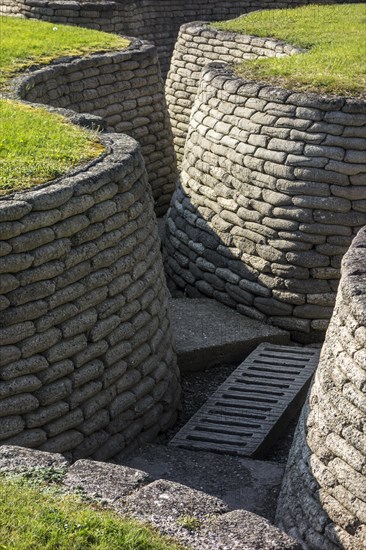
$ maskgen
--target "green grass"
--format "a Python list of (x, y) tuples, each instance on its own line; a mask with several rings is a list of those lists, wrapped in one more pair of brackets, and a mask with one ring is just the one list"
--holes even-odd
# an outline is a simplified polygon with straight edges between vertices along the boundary
[[(0, 475), (0, 550), (171, 550), (182, 550), (181, 546), (158, 535), (156, 531), (135, 521), (119, 517), (115, 512), (96, 502), (85, 502), (79, 496), (62, 492), (57, 484), (52, 486), (48, 482), (53, 480), (54, 476), (41, 474), (28, 479), (21, 477)], [(56, 473), (56, 482), (63, 475)]]
[(53, 179), (69, 171), (74, 167), (90, 160), (103, 153), (104, 148), (99, 142), (95, 132), (89, 131), (70, 123), (63, 117), (52, 114), (41, 108), (33, 108), (21, 103), (0, 98), (0, 196), (15, 191), (20, 191)]
[(99, 51), (122, 50), (126, 49), (130, 43), (127, 39), (111, 34), (78, 27), (2, 16), (0, 20), (0, 39), (1, 43), (0, 58), (0, 88), (4, 89), (8, 80), (20, 72), (35, 66), (45, 64), (64, 56), (86, 55)]
[(187, 515), (182, 517), (177, 520), (177, 524), (183, 527), (189, 531), (194, 531), (198, 530), (201, 526), (201, 522), (198, 518), (191, 516)]
[[(0, 99), (0, 195), (26, 189), (53, 179), (66, 173), (76, 166), (84, 163), (98, 156), (105, 150), (99, 142), (95, 132), (91, 132), (71, 124), (62, 117), (50, 114), (46, 110), (27, 107), (18, 102)], [(126, 49), (129, 44), (128, 40), (119, 36), (82, 28), (8, 17), (0, 17), (0, 91), (7, 91), (11, 85), (11, 79), (27, 69), (49, 63), (58, 58), (66, 56), (86, 55), (97, 52)]]
[(309, 50), (305, 53), (282, 58), (260, 59), (243, 63), (236, 67), (237, 74), (246, 78), (269, 81), (274, 84), (297, 90), (310, 91), (332, 95), (350, 96), (366, 98), (366, 79), (365, 66), (366, 44), (366, 4), (325, 6), (313, 5), (293, 9), (271, 10), (256, 12), (234, 20), (212, 24), (213, 28), (263, 37), (271, 37), (284, 40), (288, 43)]

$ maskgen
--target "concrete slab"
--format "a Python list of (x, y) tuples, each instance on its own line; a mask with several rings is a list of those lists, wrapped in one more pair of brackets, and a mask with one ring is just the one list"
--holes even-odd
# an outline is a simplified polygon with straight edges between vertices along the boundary
[(235, 510), (235, 511), (216, 517), (205, 526), (207, 530), (218, 535), (220, 542), (224, 548), (242, 550), (302, 550), (302, 545), (269, 523), (269, 522), (255, 514), (242, 510)]
[(115, 502), (122, 497), (126, 497), (146, 484), (151, 480), (148, 474), (139, 470), (123, 466), (89, 460), (81, 459), (74, 463), (69, 469), (63, 481), (64, 485), (74, 488), (78, 487), (83, 489), (87, 494), (93, 497), (99, 497), (111, 502)]
[(161, 533), (172, 536), (181, 543), (197, 550), (300, 550), (301, 546), (260, 516), (241, 510), (229, 512), (228, 507), (222, 500), (209, 495), (204, 492), (193, 489), (186, 485), (164, 480), (157, 480), (126, 499), (117, 502), (114, 507), (124, 515), (131, 516), (143, 521), (147, 521), (157, 527)]
[(285, 467), (276, 463), (217, 454), (204, 451), (195, 451), (158, 445), (148, 445), (138, 450), (134, 450), (133, 455), (122, 457), (119, 462), (123, 465), (145, 471), (154, 479), (163, 479), (183, 484), (193, 489), (203, 491), (207, 494), (222, 500), (230, 509), (244, 509), (263, 516), (272, 521), (274, 520), (277, 496), (279, 492)]
[(219, 499), (208, 495), (203, 492), (192, 489), (187, 486), (166, 480), (157, 480), (123, 501), (119, 501), (114, 507), (125, 516), (130, 516), (153, 525), (164, 535), (174, 536), (174, 539), (192, 548), (203, 550), (221, 549), (218, 535), (200, 533), (208, 517), (215, 517), (228, 511), (228, 507)]
[(0, 472), (10, 472), (19, 473), (35, 469), (44, 469), (49, 468), (62, 469), (67, 467), (69, 463), (63, 455), (59, 454), (40, 451), (38, 450), (9, 445), (0, 446)]
[(176, 349), (178, 357), (178, 364), (182, 372), (203, 370), (219, 363), (224, 364), (240, 362), (262, 342), (267, 342), (275, 344), (287, 344), (291, 340), (288, 332), (246, 317), (224, 305), (210, 299), (199, 299), (177, 298), (170, 301), (173, 330), (176, 342)]
[[(184, 484), (162, 478), (150, 483), (151, 478), (146, 472), (125, 466), (88, 460), (79, 460), (70, 467), (61, 455), (12, 446), (0, 446), (0, 470), (24, 472), (37, 468), (60, 467), (67, 471), (63, 483), (71, 488), (82, 487), (89, 495), (109, 500), (113, 508), (122, 515), (150, 522), (160, 531), (187, 547), (198, 550), (301, 550), (297, 544), (262, 517), (244, 510), (229, 511), (233, 506), (212, 493), (218, 490), (218, 481), (220, 481), (223, 495), (227, 499), (228, 489), (242, 486), (245, 490), (250, 488), (254, 491), (259, 489), (250, 480), (261, 476), (263, 484), (272, 476), (267, 464), (248, 460), (236, 459), (178, 449), (173, 450), (151, 444), (132, 459), (144, 464), (156, 475), (162, 474), (184, 478)], [(246, 500), (254, 498), (246, 491)], [(193, 487), (195, 483), (201, 485), (200, 490)]]
[(159, 520), (163, 520), (165, 524), (175, 522), (181, 518), (188, 516), (201, 520), (207, 516), (218, 515), (229, 511), (228, 506), (224, 502), (201, 491), (198, 491), (185, 485), (161, 479), (154, 482), (139, 490), (139, 492), (126, 498), (121, 504), (124, 513), (131, 516), (150, 521), (154, 518), (154, 523), (158, 524)]

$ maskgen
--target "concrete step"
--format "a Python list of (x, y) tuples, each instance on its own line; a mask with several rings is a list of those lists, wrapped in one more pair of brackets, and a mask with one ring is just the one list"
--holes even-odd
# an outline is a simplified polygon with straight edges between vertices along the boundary
[(170, 303), (173, 331), (175, 337), (178, 360), (178, 364), (182, 372), (203, 370), (217, 364), (239, 363), (262, 342), (266, 342), (274, 344), (287, 344), (290, 340), (289, 333), (285, 331), (246, 317), (226, 306), (210, 299), (171, 298)]
[(157, 480), (134, 493), (124, 501), (123, 508), (128, 514), (153, 524), (162, 532), (173, 536), (191, 548), (201, 550), (300, 550), (302, 546), (273, 526), (276, 502), (283, 475), (284, 467), (279, 464), (211, 453), (156, 445), (147, 445), (120, 459), (120, 463), (129, 468), (145, 472), (152, 478)]
[(181, 429), (170, 442), (170, 446), (211, 451), (249, 457), (263, 457), (273, 444), (280, 438), (290, 421), (302, 405), (313, 374), (319, 361), (319, 349), (276, 345), (264, 343), (256, 348), (227, 379), (188, 422)]
[(150, 478), (157, 480), (162, 479), (188, 486), (192, 489), (201, 491), (223, 501), (231, 510), (244, 509), (262, 516), (273, 522), (277, 497), (284, 472), (284, 465), (268, 461), (263, 461), (225, 455), (220, 455), (210, 452), (184, 449), (155, 444), (149, 444), (117, 459), (118, 463), (130, 468), (146, 472)]
[(300, 545), (261, 517), (243, 510), (229, 512), (227, 507), (222, 501), (203, 492), (192, 489), (188, 486), (165, 480), (160, 480), (152, 483), (118, 504), (122, 513), (135, 517), (143, 521), (147, 521), (157, 527), (161, 533), (172, 536), (180, 542), (192, 549), (203, 550), (301, 550)]

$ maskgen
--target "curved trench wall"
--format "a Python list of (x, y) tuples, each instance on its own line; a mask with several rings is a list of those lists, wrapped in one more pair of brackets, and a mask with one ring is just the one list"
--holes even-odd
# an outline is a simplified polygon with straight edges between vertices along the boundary
[(170, 125), (163, 90), (156, 50), (154, 46), (132, 39), (132, 44), (124, 51), (112, 52), (55, 63), (30, 73), (26, 77), (22, 77), (17, 93), (22, 99), (68, 109), (81, 113), (87, 113), (103, 117), (107, 132), (120, 132), (131, 136), (140, 143), (155, 201), (155, 210), (158, 216), (164, 214), (168, 208), (177, 177)]
[(342, 263), (342, 274), (335, 309), (326, 336), (314, 382), (299, 422), (290, 454), (277, 509), (277, 522), (288, 532), (306, 543), (305, 548), (335, 550), (341, 548), (348, 550), (363, 550), (366, 546), (366, 439), (365, 434), (366, 410), (366, 226), (354, 240)]
[[(1, 0), (0, 12), (30, 18), (42, 19), (48, 21), (78, 25), (100, 30), (134, 36), (151, 41), (157, 45), (163, 77), (167, 74), (173, 49), (180, 26), (188, 21), (203, 20), (222, 20), (234, 18), (246, 12), (261, 9), (292, 7), (300, 5), (308, 4), (308, 0), (289, 0), (279, 2), (275, 0), (192, 0), (185, 1), (179, 0), (136, 0), (104, 1), (28, 0)], [(317, 4), (338, 3), (338, 0), (334, 1), (318, 0)]]
[(173, 53), (169, 72), (167, 78), (165, 88), (166, 97), (174, 139), (174, 146), (178, 162), (182, 162), (192, 107), (199, 87), (202, 69), (209, 63), (215, 61), (220, 61), (228, 63), (239, 63), (247, 60), (270, 57), (281, 57), (298, 53), (299, 49), (281, 42), (270, 39), (264, 39), (241, 34), (225, 32), (210, 28), (204, 22), (194, 22), (181, 26)]
[(365, 102), (351, 99), (329, 99), (313, 94), (301, 94), (238, 78), (226, 65), (212, 63), (204, 69), (198, 94), (193, 108), (182, 167), (181, 180), (173, 197), (167, 221), (166, 268), (169, 277), (190, 296), (206, 295), (214, 298), (251, 317), (268, 322), (289, 330), (304, 340), (322, 335), (329, 322), (336, 294), (341, 259), (358, 229), (366, 223), (365, 202), (366, 195), (365, 174)]
[(1, 311), (0, 342), (2, 346), (0, 364), (0, 443), (39, 448), (45, 451), (69, 453), (75, 458), (89, 456), (102, 460), (113, 456), (132, 443), (148, 441), (174, 421), (179, 393), (178, 373), (172, 343), (165, 282), (151, 194), (138, 144), (127, 136), (112, 134), (103, 138), (110, 150), (106, 155), (87, 166), (50, 184), (0, 199), (1, 261), (0, 265)]

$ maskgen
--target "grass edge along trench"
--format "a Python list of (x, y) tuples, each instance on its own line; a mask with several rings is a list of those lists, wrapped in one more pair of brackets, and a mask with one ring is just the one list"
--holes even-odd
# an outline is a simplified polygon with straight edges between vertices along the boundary
[[(32, 107), (3, 97), (0, 102), (0, 197), (17, 191), (21, 191), (46, 182), (65, 174), (75, 167), (96, 158), (105, 150), (98, 140), (97, 133), (79, 127), (69, 122), (63, 117), (49, 113), (46, 109)], [(87, 29), (38, 21), (1, 16), (0, 21), (1, 48), (0, 53), (0, 91), (6, 91), (14, 77), (31, 68), (48, 64), (62, 56), (83, 56), (99, 52), (126, 49), (129, 45), (129, 40), (119, 36)]]
[(235, 68), (236, 73), (243, 78), (264, 81), (293, 90), (311, 92), (334, 96), (347, 96), (366, 99), (366, 75), (364, 62), (366, 54), (366, 4), (344, 4), (342, 5), (311, 5), (290, 9), (257, 11), (229, 21), (212, 23), (212, 27), (221, 30), (255, 36), (279, 39), (295, 46), (306, 49), (306, 52), (286, 57), (257, 59), (238, 64)]
[(109, 550), (113, 549), (134, 550), (184, 550), (181, 546), (168, 538), (160, 536), (156, 530), (135, 520), (123, 518), (99, 500), (89, 498), (79, 490), (79, 494), (67, 492), (66, 488), (59, 485), (64, 473), (47, 469), (41, 469), (21, 475), (0, 474), (0, 550), (55, 550)]

